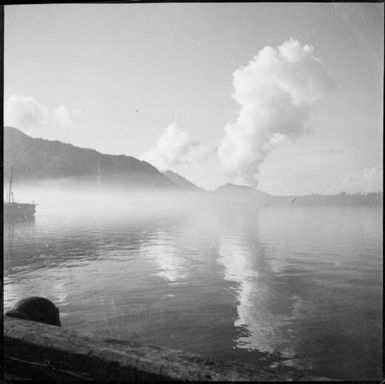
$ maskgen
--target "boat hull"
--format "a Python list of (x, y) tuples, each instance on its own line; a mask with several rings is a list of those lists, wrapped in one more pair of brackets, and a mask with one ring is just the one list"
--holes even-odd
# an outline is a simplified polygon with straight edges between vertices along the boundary
[(3, 212), (4, 218), (5, 220), (10, 219), (29, 219), (34, 217), (36, 204), (21, 203), (11, 202), (12, 203), (6, 202), (5, 202), (3, 206)]

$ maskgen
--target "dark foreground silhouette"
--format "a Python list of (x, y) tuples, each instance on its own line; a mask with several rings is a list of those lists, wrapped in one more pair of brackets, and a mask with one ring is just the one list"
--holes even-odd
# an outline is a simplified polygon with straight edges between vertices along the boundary
[(6, 316), (27, 320), (34, 321), (51, 325), (61, 326), (59, 311), (57, 307), (49, 300), (44, 297), (28, 297), (21, 300), (17, 302), (11, 310), (5, 313)]

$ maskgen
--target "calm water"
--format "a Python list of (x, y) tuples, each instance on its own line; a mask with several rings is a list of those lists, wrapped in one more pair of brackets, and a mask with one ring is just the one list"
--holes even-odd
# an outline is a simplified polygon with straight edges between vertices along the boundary
[(41, 295), (49, 298), (60, 307), (63, 327), (101, 337), (111, 337), (167, 346), (205, 354), (212, 357), (240, 360), (252, 365), (259, 361), (274, 369), (293, 366), (307, 369), (315, 374), (338, 378), (381, 378), (382, 339), (382, 208), (342, 208), (302, 207), (245, 209), (239, 206), (207, 207), (203, 210), (159, 209), (137, 205), (127, 209), (103, 210), (103, 203), (86, 210), (85, 198), (82, 207), (74, 209), (69, 204), (56, 208), (40, 205), (34, 223), (4, 224), (4, 303), (6, 310), (19, 299), (29, 295)]

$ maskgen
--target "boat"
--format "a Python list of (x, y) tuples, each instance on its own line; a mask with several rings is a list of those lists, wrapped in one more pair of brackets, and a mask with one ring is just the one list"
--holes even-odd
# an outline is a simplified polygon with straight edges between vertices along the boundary
[(26, 220), (34, 218), (34, 216), (36, 209), (36, 204), (32, 203), (23, 203), (15, 202), (13, 193), (12, 189), (13, 173), (12, 168), (11, 171), (9, 185), (9, 189), (7, 199), (3, 204), (3, 210), (4, 220), (15, 219), (26, 219)]

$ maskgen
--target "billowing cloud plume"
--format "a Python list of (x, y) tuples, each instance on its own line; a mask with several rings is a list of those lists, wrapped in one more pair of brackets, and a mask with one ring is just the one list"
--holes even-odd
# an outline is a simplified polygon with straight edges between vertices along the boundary
[(61, 129), (64, 130), (76, 128), (78, 119), (85, 116), (81, 111), (71, 111), (62, 105), (54, 108), (49, 108), (30, 96), (16, 95), (12, 95), (4, 102), (4, 125), (11, 126), (22, 130), (27, 133), (45, 136), (51, 136), (49, 131)]
[(310, 120), (312, 110), (315, 104), (328, 90), (332, 89), (333, 84), (320, 60), (314, 56), (314, 47), (307, 45), (302, 46), (297, 40), (292, 39), (285, 42), (277, 49), (266, 47), (259, 52), (247, 66), (238, 69), (233, 73), (234, 98), (240, 105), (240, 110), (236, 122), (225, 126), (225, 134), (218, 148), (218, 155), (230, 178), (234, 181), (250, 185), (256, 186), (260, 167), (267, 155), (281, 142), (288, 139), (300, 137), (310, 131)]
[(351, 194), (358, 193), (362, 193), (364, 194), (374, 192), (379, 192), (383, 191), (383, 171), (382, 167), (377, 166), (377, 167), (368, 168), (348, 173), (340, 183), (332, 187), (330, 190), (331, 193), (338, 193), (345, 192)]
[(144, 153), (140, 154), (141, 159), (149, 162), (162, 171), (174, 168), (175, 167), (199, 161), (206, 157), (208, 153), (207, 149), (198, 141), (193, 140), (174, 123), (171, 123), (165, 130), (154, 146)]

